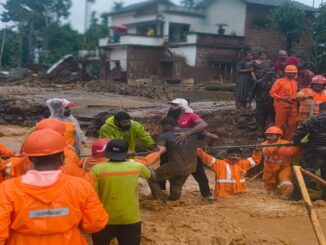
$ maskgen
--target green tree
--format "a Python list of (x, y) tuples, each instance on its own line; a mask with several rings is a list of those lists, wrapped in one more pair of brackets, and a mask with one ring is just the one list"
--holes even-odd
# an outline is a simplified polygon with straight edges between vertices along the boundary
[(326, 73), (326, 3), (319, 7), (316, 13), (316, 18), (314, 28), (314, 45), (312, 55), (312, 60), (313, 66), (316, 72), (321, 73)]
[(87, 37), (87, 49), (94, 49), (98, 47), (98, 42), (100, 38), (107, 37), (109, 34), (108, 21), (108, 17), (104, 15), (101, 16), (102, 20), (101, 19), (101, 23), (99, 23), (99, 19), (96, 17), (96, 13), (94, 10), (91, 15), (90, 27), (89, 28), (87, 31), (86, 35)]
[(69, 9), (71, 6), (71, 0), (8, 0), (4, 5), (3, 3), (4, 10), (1, 14), (1, 20), (4, 22), (15, 22), (19, 35), (19, 48), (20, 58), (18, 62), (18, 66), (33, 62), (34, 51), (36, 50), (36, 44), (42, 42), (43, 50), (47, 50), (48, 40), (47, 36), (45, 34), (52, 23), (59, 23), (63, 18), (67, 18), (69, 15)]
[(48, 39), (48, 47), (47, 51), (42, 52), (41, 59), (41, 63), (54, 63), (65, 55), (70, 54), (77, 56), (79, 51), (82, 47), (83, 38), (81, 33), (80, 35), (77, 31), (71, 29), (73, 28), (68, 24), (61, 26), (53, 22), (47, 29), (45, 34)]
[(286, 50), (291, 54), (293, 43), (296, 41), (300, 40), (305, 31), (305, 24), (306, 16), (305, 11), (297, 7), (293, 1), (286, 0), (278, 7), (271, 12), (271, 20), (273, 24), (279, 31), (285, 35), (286, 43)]
[[(6, 31), (3, 54), (2, 59), (2, 67), (13, 67), (17, 66), (18, 60), (20, 59), (19, 48), (19, 33), (15, 31), (8, 28)], [(3, 30), (0, 30), (0, 43), (2, 43), (5, 29), (1, 29)]]
[(124, 3), (125, 2), (119, 1), (114, 1), (113, 4), (113, 8), (112, 6), (113, 11), (117, 11), (121, 9), (123, 7)]
[(190, 8), (194, 8), (198, 6), (201, 1), (202, 0), (181, 0), (181, 2), (180, 2), (182, 6)]

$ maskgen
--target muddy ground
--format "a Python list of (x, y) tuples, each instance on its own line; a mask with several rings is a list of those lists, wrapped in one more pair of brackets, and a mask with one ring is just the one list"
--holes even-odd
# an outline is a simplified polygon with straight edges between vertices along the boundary
[[(264, 191), (261, 179), (248, 183), (248, 193), (225, 198), (221, 200), (212, 202), (204, 200), (200, 195), (197, 184), (192, 177), (189, 177), (185, 185), (181, 200), (164, 204), (152, 200), (147, 183), (141, 179), (139, 183), (141, 204), (142, 228), (142, 245), (196, 245), (200, 244), (211, 245), (258, 245), (262, 244), (313, 245), (318, 244), (302, 202), (294, 202), (281, 200), (276, 194), (269, 194)], [(22, 138), (29, 128), (18, 126), (3, 126), (0, 131), (0, 143), (8, 145), (12, 149), (19, 150)], [(325, 232), (326, 232), (326, 202), (316, 200), (314, 204)], [(211, 170), (206, 169), (211, 189), (214, 189), (214, 175)], [(87, 153), (95, 138), (89, 137), (87, 143)]]
[[(278, 195), (265, 193), (260, 179), (248, 184), (248, 193), (225, 198), (218, 201), (210, 202), (201, 198), (197, 184), (192, 177), (189, 177), (185, 185), (183, 194), (180, 201), (161, 204), (151, 199), (150, 192), (146, 182), (141, 180), (139, 184), (141, 194), (142, 236), (142, 244), (149, 245), (202, 244), (207, 245), (274, 244), (312, 245), (318, 244), (306, 213), (303, 203), (286, 201), (279, 199)], [(112, 94), (105, 92), (92, 92), (77, 88), (64, 89), (60, 86), (48, 88), (18, 86), (14, 87), (0, 87), (0, 97), (14, 101), (20, 101), (19, 109), (23, 104), (28, 112), (32, 104), (39, 109), (47, 98), (59, 96), (68, 98), (79, 103), (73, 112), (82, 120), (85, 130), (91, 130), (96, 135), (96, 128), (102, 121), (93, 122), (93, 117), (103, 117), (119, 109), (127, 109), (134, 117), (143, 119), (147, 128), (153, 131), (157, 130), (156, 122), (168, 107), (165, 100), (156, 100)], [(252, 111), (236, 111), (232, 102), (212, 100), (210, 101), (192, 103), (192, 107), (208, 121), (211, 126), (209, 130), (219, 134), (220, 138), (216, 144), (248, 144), (256, 141), (257, 134), (250, 124), (254, 114)], [(22, 125), (32, 125), (39, 115), (39, 111), (35, 110), (33, 117), (27, 117), (28, 113), (22, 113), (22, 118), (16, 126), (12, 123), (0, 126), (0, 143), (18, 151), (20, 147), (22, 138), (29, 128)], [(323, 227), (326, 233), (326, 202), (318, 201), (314, 203)], [(214, 186), (214, 174), (206, 168), (212, 191)], [(85, 153), (89, 153), (90, 146), (96, 138), (89, 135)]]

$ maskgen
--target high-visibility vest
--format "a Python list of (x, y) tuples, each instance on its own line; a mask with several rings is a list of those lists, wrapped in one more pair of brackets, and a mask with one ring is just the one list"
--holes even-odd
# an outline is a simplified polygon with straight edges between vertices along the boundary
[(319, 115), (319, 104), (322, 102), (326, 102), (326, 90), (323, 90), (320, 94), (315, 92), (313, 89), (309, 88), (304, 88), (306, 89), (302, 89), (301, 92), (302, 93), (308, 97), (313, 97), (313, 99), (306, 99), (300, 102), (300, 104), (299, 113), (308, 114), (310, 113), (310, 110), (312, 110), (312, 114), (315, 115)]
[[(289, 157), (281, 156), (278, 152), (278, 147), (265, 147), (263, 148), (264, 164), (264, 168), (267, 169), (271, 166), (282, 165), (290, 165), (291, 163), (291, 157)], [(274, 144), (287, 144), (290, 142), (285, 140), (280, 139)], [(270, 144), (266, 141), (261, 144)]]
[(76, 142), (75, 139), (74, 135), (76, 130), (75, 125), (73, 122), (64, 122), (66, 130), (66, 132), (64, 134), (65, 140), (66, 138), (66, 143), (69, 145), (74, 146)]
[(230, 164), (227, 160), (222, 160), (216, 159), (212, 156), (200, 149), (197, 149), (197, 156), (202, 160), (204, 164), (210, 165), (212, 169), (215, 173), (215, 191), (214, 193), (215, 197), (221, 197), (233, 194), (246, 192), (246, 186), (244, 174), (246, 171), (260, 163), (261, 158), (261, 154), (259, 152), (255, 153), (255, 151), (250, 158), (246, 159), (241, 159), (238, 163), (234, 164)]

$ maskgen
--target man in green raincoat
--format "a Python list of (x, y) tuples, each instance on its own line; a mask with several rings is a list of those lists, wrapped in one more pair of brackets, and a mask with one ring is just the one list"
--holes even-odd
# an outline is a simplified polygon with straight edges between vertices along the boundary
[(139, 141), (146, 147), (151, 147), (155, 146), (155, 142), (151, 136), (144, 128), (142, 124), (131, 119), (131, 117), (128, 113), (124, 112), (119, 112), (116, 114), (108, 118), (105, 123), (101, 128), (99, 132), (99, 138), (119, 139), (123, 139), (127, 141), (129, 145), (129, 152), (135, 152), (136, 142)]

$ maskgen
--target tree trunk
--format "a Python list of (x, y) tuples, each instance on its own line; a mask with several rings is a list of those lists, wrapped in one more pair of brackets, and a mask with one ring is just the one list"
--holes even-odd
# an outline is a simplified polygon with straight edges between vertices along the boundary
[(17, 67), (21, 67), (22, 66), (23, 54), (23, 31), (21, 26), (18, 27), (19, 33), (19, 49), (18, 54)]
[(28, 63), (33, 63), (33, 54), (34, 52), (33, 47), (34, 49), (33, 40), (34, 24), (32, 21), (30, 24), (30, 27), (28, 39)]

